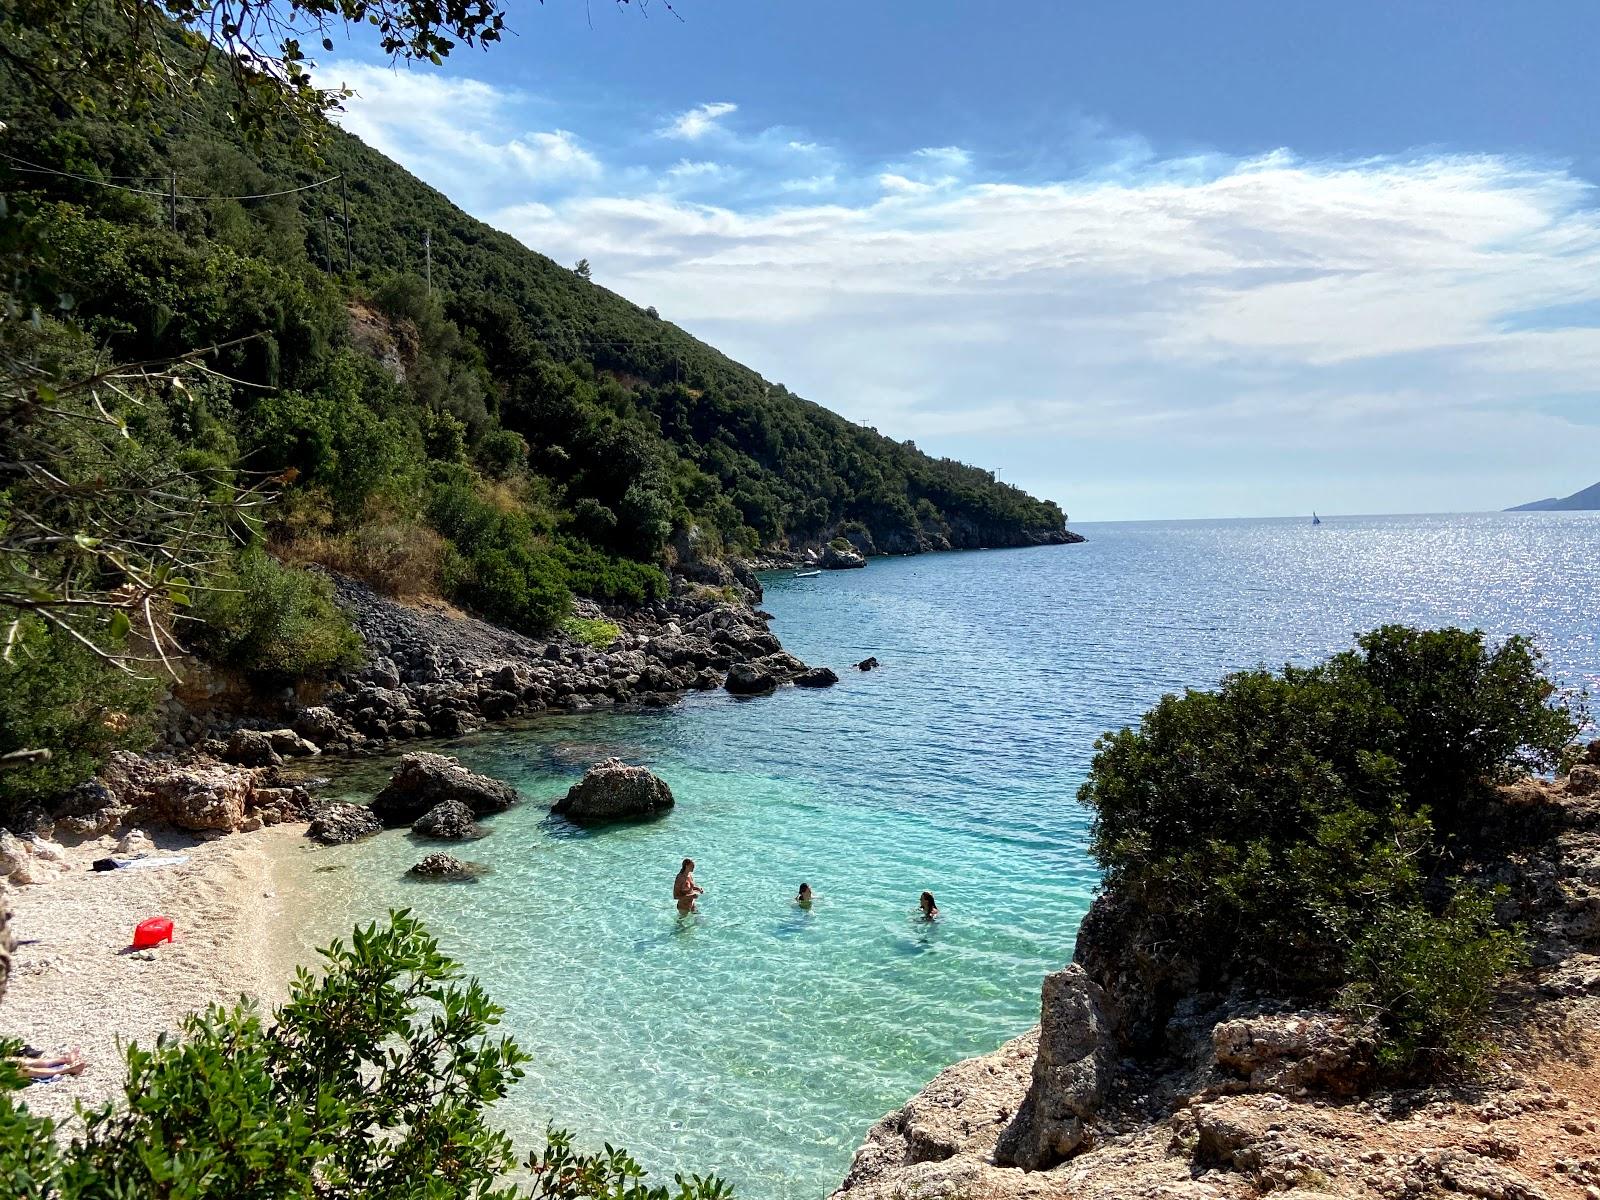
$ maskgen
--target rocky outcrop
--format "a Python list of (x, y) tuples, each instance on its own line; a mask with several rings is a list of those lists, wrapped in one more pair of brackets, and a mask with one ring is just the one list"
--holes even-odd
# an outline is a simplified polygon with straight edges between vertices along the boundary
[(473, 811), (461, 800), (450, 799), (436, 805), (421, 816), (412, 825), (412, 832), (422, 837), (440, 840), (467, 840), (482, 836), (482, 829), (475, 823)]
[(647, 818), (667, 812), (674, 806), (674, 798), (667, 783), (644, 767), (626, 765), (621, 759), (611, 758), (596, 764), (553, 807), (552, 811), (573, 821), (594, 823)]
[(793, 682), (796, 687), (815, 689), (831, 687), (839, 682), (839, 677), (832, 669), (825, 667), (815, 667), (794, 676)]
[(346, 803), (324, 805), (314, 816), (307, 828), (307, 836), (313, 840), (326, 845), (347, 844), (381, 832), (383, 824), (368, 807)]
[(1066, 1159), (1092, 1140), (1094, 1122), (1107, 1095), (1119, 1050), (1102, 1009), (1103, 993), (1080, 966), (1074, 964), (1045, 978), (1043, 986), (1038, 1051), (1033, 1064), (1029, 1089), (1013, 1120), (1001, 1135), (995, 1151), (995, 1162), (1037, 1171)]
[(777, 689), (778, 681), (773, 674), (754, 663), (737, 663), (730, 669), (725, 682), (725, 689), (733, 695), (750, 696), (768, 694)]
[(1520, 922), (1531, 937), (1530, 967), (1503, 990), (1494, 1056), (1479, 1076), (1410, 1089), (1383, 1085), (1369, 1036), (1342, 1016), (1259, 994), (1234, 981), (1222, 995), (1205, 989), (1182, 967), (1181, 931), (1152, 928), (1114, 895), (1099, 896), (1080, 930), (1074, 965), (1045, 980), (1039, 1029), (989, 1055), (947, 1068), (903, 1108), (872, 1127), (835, 1200), (904, 1200), (972, 1196), (1027, 1200), (1249, 1200), (1280, 1192), (1385, 1200), (1461, 1195), (1502, 1200), (1596, 1200), (1600, 1191), (1600, 936), (1600, 794), (1590, 790), (1588, 750), (1560, 781), (1527, 780), (1503, 789), (1464, 833), (1474, 876), (1506, 887), (1502, 917)]
[(856, 663), (856, 670), (863, 672), (867, 672), (878, 669), (880, 665), (879, 660), (875, 657), (869, 657)]
[(379, 820), (390, 826), (410, 824), (436, 806), (447, 801), (458, 801), (476, 817), (505, 811), (517, 802), (515, 789), (500, 781), (468, 771), (456, 759), (431, 753), (410, 753), (402, 757), (389, 782), (372, 801), (372, 810)]
[(820, 564), (823, 569), (834, 570), (864, 568), (866, 564), (866, 557), (861, 553), (852, 547), (839, 547), (830, 543), (822, 549)]
[(165, 823), (186, 830), (236, 832), (243, 826), (256, 786), (255, 775), (220, 764), (198, 764), (162, 773), (151, 781), (136, 806), (140, 821)]
[(0, 880), (15, 886), (20, 886), (47, 883), (65, 873), (70, 868), (62, 846), (37, 835), (18, 836), (8, 831), (0, 830)]

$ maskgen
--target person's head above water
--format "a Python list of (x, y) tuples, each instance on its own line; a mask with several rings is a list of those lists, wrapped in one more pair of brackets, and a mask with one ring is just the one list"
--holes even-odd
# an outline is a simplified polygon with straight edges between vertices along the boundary
[(919, 903), (921, 910), (925, 916), (931, 916), (937, 912), (937, 907), (933, 893), (930, 891), (923, 891), (919, 899)]
[(687, 872), (693, 871), (695, 868), (695, 862), (690, 858), (685, 858), (682, 862), (681, 870)]
[(803, 882), (799, 885), (798, 894), (798, 899), (803, 900), (809, 900), (812, 895), (812, 890), (808, 882)]

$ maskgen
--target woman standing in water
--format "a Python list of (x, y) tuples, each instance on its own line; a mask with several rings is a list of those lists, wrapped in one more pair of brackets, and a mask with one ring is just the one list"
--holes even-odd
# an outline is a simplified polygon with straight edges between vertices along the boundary
[(808, 882), (801, 882), (795, 901), (799, 908), (808, 910), (812, 907), (813, 899), (813, 892)]
[(939, 917), (939, 910), (936, 904), (934, 895), (929, 891), (923, 891), (919, 899), (919, 903), (922, 919), (930, 923)]

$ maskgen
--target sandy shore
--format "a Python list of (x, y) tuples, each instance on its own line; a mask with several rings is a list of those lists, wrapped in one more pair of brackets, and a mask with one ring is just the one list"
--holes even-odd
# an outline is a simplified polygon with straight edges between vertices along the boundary
[[(94, 1106), (121, 1093), (121, 1043), (152, 1044), (161, 1033), (176, 1029), (185, 1013), (247, 994), (269, 1005), (283, 998), (294, 952), (284, 935), (283, 908), (277, 892), (274, 861), (304, 828), (296, 824), (204, 841), (173, 831), (151, 831), (159, 852), (188, 856), (183, 866), (92, 873), (89, 863), (111, 852), (112, 838), (89, 841), (69, 850), (74, 870), (48, 883), (11, 889), (8, 897), (19, 946), (9, 989), (0, 1008), (0, 1033), (50, 1051), (80, 1045), (90, 1065), (81, 1076), (29, 1088), (24, 1096), (31, 1110), (60, 1119), (71, 1116), (75, 1100)], [(128, 952), (135, 924), (154, 914), (174, 919), (174, 943), (138, 955)]]

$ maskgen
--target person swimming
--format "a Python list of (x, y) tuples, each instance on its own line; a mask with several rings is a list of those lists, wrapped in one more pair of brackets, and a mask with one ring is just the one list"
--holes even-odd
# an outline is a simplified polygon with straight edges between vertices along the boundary
[(695, 911), (695, 900), (705, 891), (694, 880), (695, 861), (690, 858), (685, 858), (673, 884), (673, 896), (680, 914)]
[(813, 901), (813, 892), (808, 882), (802, 882), (799, 887), (795, 902), (801, 909), (811, 909)]
[(934, 895), (929, 891), (923, 891), (920, 896), (919, 903), (922, 919), (929, 922), (936, 920), (939, 915), (939, 910), (936, 904)]

